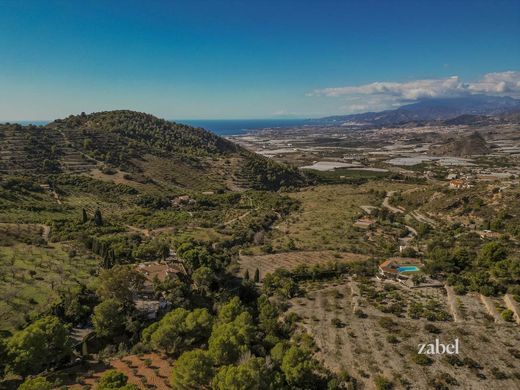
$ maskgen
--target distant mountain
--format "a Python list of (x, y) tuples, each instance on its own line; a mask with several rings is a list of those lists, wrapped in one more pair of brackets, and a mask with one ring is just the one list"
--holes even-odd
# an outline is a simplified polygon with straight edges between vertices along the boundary
[(333, 116), (311, 120), (314, 124), (331, 125), (394, 125), (409, 122), (440, 121), (447, 120), (466, 115), (492, 116), (512, 113), (520, 111), (520, 100), (509, 97), (499, 97), (483, 95), (471, 95), (473, 96), (462, 97), (431, 99), (425, 99), (418, 102), (406, 105), (394, 110), (337, 116)]
[(46, 174), (79, 173), (99, 176), (101, 172), (112, 172), (104, 179), (131, 180), (139, 182), (153, 182), (157, 185), (190, 189), (257, 189), (276, 190), (283, 186), (296, 186), (306, 181), (298, 170), (253, 153), (233, 143), (206, 130), (163, 120), (147, 114), (125, 110), (117, 110), (90, 114), (72, 115), (64, 119), (59, 119), (44, 126), (22, 126), (18, 124), (0, 124), (0, 174)]

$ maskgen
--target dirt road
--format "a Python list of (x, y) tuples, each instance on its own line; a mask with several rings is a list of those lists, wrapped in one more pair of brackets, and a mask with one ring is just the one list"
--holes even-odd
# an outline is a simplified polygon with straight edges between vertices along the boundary
[(457, 303), (457, 299), (452, 287), (447, 285), (445, 287), (447, 294), (447, 301), (450, 312), (454, 320), (454, 322), (462, 322), (463, 318), (459, 310)]
[(391, 197), (396, 192), (394, 191), (388, 191), (382, 203), (382, 206), (386, 208), (395, 213), (404, 213), (404, 211), (398, 208), (394, 207), (389, 204), (389, 200)]

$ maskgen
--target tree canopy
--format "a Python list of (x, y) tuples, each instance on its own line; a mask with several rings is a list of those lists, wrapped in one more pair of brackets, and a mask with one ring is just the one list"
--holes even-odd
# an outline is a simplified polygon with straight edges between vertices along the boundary
[(71, 348), (67, 330), (57, 317), (52, 316), (48, 316), (36, 321), (21, 331), (12, 336), (8, 341), (7, 345), (7, 349), (9, 357), (8, 371), (24, 375), (41, 372), (47, 367), (71, 355)]

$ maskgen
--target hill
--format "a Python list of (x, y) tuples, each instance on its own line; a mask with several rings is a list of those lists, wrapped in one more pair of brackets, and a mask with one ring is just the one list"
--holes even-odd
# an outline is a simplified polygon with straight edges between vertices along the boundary
[(446, 143), (434, 149), (432, 152), (437, 155), (450, 156), (462, 157), (476, 155), (483, 155), (488, 154), (492, 151), (489, 146), (480, 133), (474, 132), (469, 135), (459, 138), (454, 139), (452, 138), (448, 139)]
[(325, 125), (345, 125), (352, 124), (375, 125), (395, 125), (415, 121), (419, 122), (424, 121), (438, 121), (451, 119), (464, 115), (501, 115), (519, 111), (520, 109), (520, 100), (509, 97), (499, 97), (483, 95), (474, 95), (464, 97), (444, 98), (426, 99), (391, 110), (339, 116), (333, 116), (312, 120), (313, 123)]
[(302, 184), (305, 180), (296, 169), (272, 161), (252, 153), (237, 145), (206, 130), (163, 120), (148, 114), (124, 110), (72, 115), (64, 119), (59, 119), (45, 126), (21, 126), (17, 124), (0, 125), (0, 172), (28, 174), (52, 174), (66, 172), (84, 173), (108, 179), (105, 175), (112, 176), (118, 180), (143, 181), (152, 181), (159, 185), (211, 190), (218, 189), (261, 189), (276, 190), (282, 186), (292, 186)]

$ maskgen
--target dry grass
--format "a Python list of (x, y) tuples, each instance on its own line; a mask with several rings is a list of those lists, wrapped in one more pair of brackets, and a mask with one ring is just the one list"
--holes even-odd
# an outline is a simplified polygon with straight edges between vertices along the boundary
[[(431, 388), (430, 379), (438, 376), (445, 379), (451, 376), (466, 388), (476, 389), (501, 388), (519, 388), (520, 382), (518, 378), (520, 361), (512, 356), (511, 349), (520, 350), (520, 336), (519, 327), (514, 324), (494, 324), (483, 319), (486, 310), (479, 302), (471, 297), (464, 297), (473, 312), (478, 312), (479, 321), (474, 321), (472, 317), (462, 323), (444, 322), (430, 322), (423, 319), (416, 320), (381, 312), (369, 303), (364, 297), (359, 295), (356, 282), (348, 280), (342, 283), (314, 285), (305, 298), (296, 298), (291, 301), (292, 306), (289, 312), (295, 312), (301, 317), (300, 325), (313, 336), (319, 349), (317, 357), (333, 370), (345, 370), (356, 377), (366, 389), (375, 389), (373, 381), (376, 376), (382, 375), (392, 380), (397, 388), (407, 388), (406, 381), (412, 384), (413, 388)], [(458, 337), (460, 341), (459, 359), (469, 358), (478, 363), (483, 368), (477, 369), (469, 367), (467, 363), (461, 366), (451, 365), (444, 356), (433, 356), (431, 365), (422, 366), (414, 362), (413, 358), (418, 349), (418, 344), (433, 342), (437, 338), (448, 344)], [(492, 371), (494, 367), (507, 374), (507, 379), (500, 380), (495, 377)], [(439, 334), (430, 333), (423, 327), (429, 323), (441, 330)], [(400, 291), (403, 295), (418, 294), (420, 290), (409, 290), (402, 287)], [(366, 314), (366, 318), (360, 318), (353, 311), (358, 307)], [(447, 303), (443, 300), (438, 300), (443, 309)], [(477, 374), (484, 374), (487, 379), (480, 379)], [(381, 322), (381, 318), (388, 318), (392, 321)], [(426, 296), (432, 291), (422, 291)], [(389, 323), (393, 326), (382, 326)]]
[(368, 256), (352, 253), (339, 253), (331, 251), (299, 251), (297, 252), (292, 252), (273, 254), (248, 256), (242, 255), (240, 258), (240, 269), (239, 274), (243, 275), (246, 269), (249, 271), (250, 276), (253, 276), (256, 269), (259, 269), (261, 277), (274, 271), (279, 268), (283, 268), (289, 270), (293, 269), (300, 265), (309, 265), (321, 264), (334, 261), (339, 262), (347, 262), (364, 260), (368, 259)]

